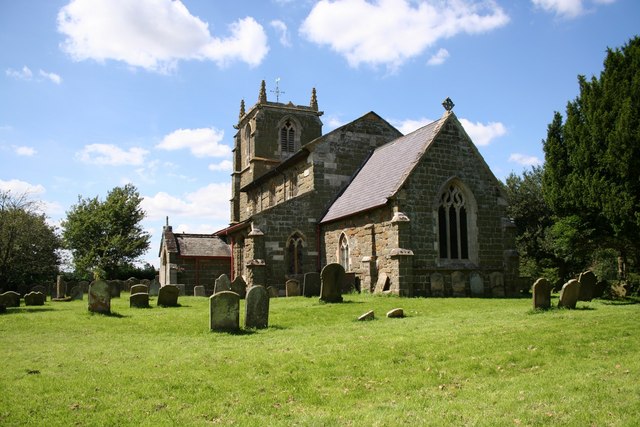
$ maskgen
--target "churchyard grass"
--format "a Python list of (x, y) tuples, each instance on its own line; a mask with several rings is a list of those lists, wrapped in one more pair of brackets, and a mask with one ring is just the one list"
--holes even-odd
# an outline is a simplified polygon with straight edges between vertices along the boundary
[[(640, 419), (640, 341), (637, 328), (640, 317), (640, 304), (613, 304), (602, 301), (580, 302), (577, 310), (555, 309), (534, 313), (530, 299), (408, 299), (363, 295), (346, 295), (344, 303), (326, 304), (304, 297), (271, 299), (269, 328), (232, 334), (209, 332), (207, 298), (179, 297), (180, 308), (158, 308), (152, 296), (150, 309), (129, 308), (128, 293), (121, 298), (112, 300), (112, 316), (88, 313), (86, 301), (47, 302), (45, 306), (12, 308), (1, 316), (0, 425), (303, 425), (321, 426), (334, 425), (382, 426), (387, 425), (573, 425), (577, 426), (636, 425)], [(407, 317), (388, 320), (386, 311), (401, 306)], [(357, 316), (374, 309), (376, 320), (357, 323)]]

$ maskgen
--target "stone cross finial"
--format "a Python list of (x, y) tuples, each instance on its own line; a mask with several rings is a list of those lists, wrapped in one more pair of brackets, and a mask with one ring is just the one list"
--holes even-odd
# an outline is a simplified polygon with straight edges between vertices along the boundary
[(240, 121), (245, 114), (246, 114), (245, 109), (245, 104), (244, 99), (242, 99), (240, 105), (239, 119)]
[(280, 95), (285, 93), (284, 91), (280, 90), (279, 85), (280, 78), (279, 77), (275, 79), (276, 85), (276, 89), (271, 91), (271, 92), (276, 94), (276, 102), (279, 102), (279, 97)]
[(266, 103), (267, 101), (266, 88), (266, 84), (265, 80), (262, 80), (260, 89), (258, 102), (261, 103)]
[(452, 100), (448, 97), (443, 101), (442, 105), (447, 112), (451, 111), (455, 105)]
[(317, 111), (318, 109), (318, 104), (316, 90), (315, 88), (312, 88), (312, 93), (311, 97), (310, 106), (314, 111)]

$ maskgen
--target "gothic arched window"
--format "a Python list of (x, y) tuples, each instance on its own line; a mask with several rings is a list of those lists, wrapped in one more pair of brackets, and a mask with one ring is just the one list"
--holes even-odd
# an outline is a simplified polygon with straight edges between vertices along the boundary
[(349, 262), (350, 256), (349, 243), (346, 235), (344, 233), (340, 235), (339, 244), (339, 264), (342, 265), (346, 272), (350, 271), (350, 267)]
[(304, 241), (302, 237), (299, 233), (294, 233), (289, 239), (287, 245), (287, 272), (290, 274), (302, 274), (303, 270), (302, 265), (303, 249), (303, 245)]
[(250, 124), (247, 124), (245, 128), (245, 139), (244, 137), (245, 144), (244, 146), (245, 150), (244, 154), (245, 158), (245, 166), (248, 166), (250, 164), (251, 152), (251, 128)]
[(293, 153), (295, 150), (295, 129), (293, 125), (289, 119), (284, 124), (280, 129), (280, 146), (282, 154), (289, 153)]
[(464, 196), (458, 187), (454, 185), (449, 185), (442, 194), (440, 198), (440, 203), (438, 207), (438, 225), (439, 257), (447, 259), (469, 259), (469, 243), (467, 214), (468, 214)]
[(288, 190), (289, 190), (288, 198), (292, 198), (296, 196), (297, 196), (298, 190), (298, 176), (296, 171), (295, 171), (290, 175), (289, 180), (289, 186)]

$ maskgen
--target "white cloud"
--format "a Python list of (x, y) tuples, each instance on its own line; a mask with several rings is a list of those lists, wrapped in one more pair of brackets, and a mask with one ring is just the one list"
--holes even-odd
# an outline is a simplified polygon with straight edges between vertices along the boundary
[(478, 122), (474, 123), (466, 119), (459, 119), (465, 130), (474, 143), (478, 146), (487, 146), (496, 138), (505, 135), (507, 131), (505, 126), (499, 122), (490, 122), (486, 124)]
[(5, 72), (7, 76), (18, 79), (23, 80), (31, 80), (33, 77), (33, 73), (30, 69), (30, 68), (25, 65), (21, 70), (15, 70), (11, 68), (8, 68)]
[(72, 0), (58, 12), (58, 31), (66, 36), (61, 48), (77, 61), (91, 59), (101, 62), (111, 59), (148, 70), (160, 72), (170, 72), (180, 60), (211, 60), (222, 66), (234, 61), (242, 61), (251, 66), (259, 66), (269, 50), (266, 34), (262, 26), (250, 16), (230, 24), (228, 37), (215, 37), (210, 33), (208, 24), (190, 13), (180, 0)]
[(128, 150), (124, 150), (112, 144), (91, 144), (84, 147), (81, 151), (76, 153), (76, 158), (85, 163), (101, 165), (119, 166), (124, 165), (142, 165), (149, 151), (137, 147), (133, 147)]
[(443, 64), (448, 58), (450, 56), (449, 52), (446, 49), (443, 48), (439, 49), (437, 53), (432, 56), (427, 62), (428, 65), (434, 66)]
[(414, 131), (434, 121), (426, 118), (421, 118), (416, 120), (411, 119), (407, 119), (402, 121), (394, 121), (393, 124), (401, 133), (405, 135)]
[(189, 149), (194, 156), (199, 157), (224, 157), (230, 155), (231, 151), (230, 147), (221, 143), (224, 136), (224, 131), (213, 128), (198, 128), (196, 129), (179, 129), (165, 136), (161, 142), (155, 147), (157, 148), (169, 151), (184, 149)]
[(286, 47), (290, 47), (291, 45), (290, 37), (289, 32), (287, 26), (283, 21), (279, 20), (274, 20), (269, 23), (280, 35), (279, 40), (282, 45)]
[(0, 191), (10, 191), (11, 193), (19, 195), (24, 194), (32, 195), (39, 194), (43, 194), (45, 191), (45, 187), (39, 184), (34, 185), (27, 182), (15, 179), (13, 179), (6, 181), (0, 179)]
[(544, 162), (535, 156), (530, 156), (518, 153), (514, 153), (509, 156), (509, 161), (525, 166), (535, 166), (540, 165)]
[(208, 167), (209, 170), (214, 171), (232, 171), (233, 165), (232, 161), (228, 160), (224, 160), (216, 164), (210, 164)]
[(58, 85), (62, 83), (62, 79), (58, 74), (51, 72), (47, 72), (40, 69), (39, 72), (40, 76)]
[(231, 196), (231, 188), (230, 183), (213, 183), (192, 192), (186, 194), (181, 197), (176, 197), (164, 192), (160, 192), (153, 196), (144, 196), (142, 206), (150, 219), (161, 219), (167, 216), (171, 217), (194, 218), (205, 218), (210, 221), (216, 221), (223, 224), (228, 222), (229, 214), (229, 200)]
[(33, 147), (23, 146), (13, 146), (14, 151), (17, 155), (22, 156), (32, 156), (36, 154), (38, 152)]
[[(545, 11), (554, 13), (558, 16), (565, 18), (574, 18), (584, 13), (586, 9), (585, 4), (589, 2), (585, 0), (531, 0), (534, 5), (535, 6)], [(617, 0), (592, 0), (591, 2), (595, 4), (612, 4)]]
[(458, 0), (449, 2), (430, 0), (416, 4), (407, 0), (378, 0), (371, 2), (364, 0), (320, 0), (314, 7), (303, 23), (300, 29), (301, 34), (312, 42), (323, 45), (329, 45), (332, 49), (345, 57), (351, 66), (356, 67), (363, 63), (371, 65), (385, 65), (392, 69), (396, 69), (406, 61), (423, 53), (426, 49), (442, 39), (452, 37), (461, 33), (476, 34), (487, 32), (505, 25), (510, 20), (505, 12), (493, 1)]

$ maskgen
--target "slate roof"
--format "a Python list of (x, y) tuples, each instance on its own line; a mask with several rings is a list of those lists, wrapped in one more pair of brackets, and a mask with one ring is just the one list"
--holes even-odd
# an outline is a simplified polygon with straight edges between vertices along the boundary
[(195, 234), (174, 234), (178, 249), (178, 253), (182, 256), (195, 256), (218, 257), (230, 257), (231, 255), (230, 247), (223, 241), (219, 237), (211, 235)]
[(446, 114), (441, 118), (413, 132), (377, 148), (346, 189), (333, 203), (321, 221), (321, 223), (329, 222), (361, 212), (385, 205), (388, 199), (394, 195), (401, 187), (437, 134), (441, 126), (450, 115)]

